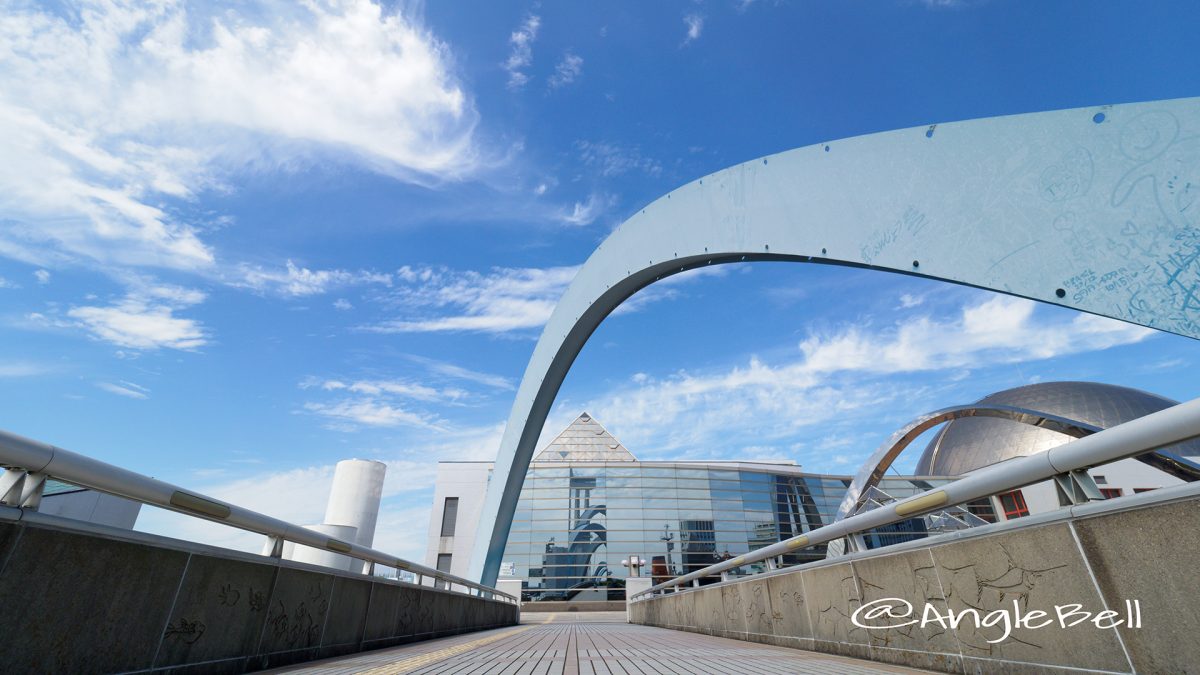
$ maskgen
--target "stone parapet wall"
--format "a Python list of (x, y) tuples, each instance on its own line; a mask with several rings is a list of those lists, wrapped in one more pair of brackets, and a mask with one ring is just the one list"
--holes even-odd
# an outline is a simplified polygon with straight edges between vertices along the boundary
[(263, 557), (223, 551), (134, 533), (112, 535), (47, 526), (43, 516), (35, 523), (21, 523), (7, 507), (0, 522), (0, 605), (4, 613), (0, 642), (4, 672), (113, 673), (117, 672), (238, 673), (519, 623), (519, 609), (515, 605), (443, 590), (290, 563)]
[[(1148, 503), (1145, 494), (1136, 509), (1114, 510), (1122, 502), (1112, 501), (1110, 511), (999, 527), (980, 528), (979, 532), (932, 540), (924, 547), (907, 545), (897, 552), (877, 551), (634, 602), (629, 609), (631, 622), (956, 673), (1200, 673), (1200, 526), (1200, 500), (1189, 485), (1187, 498)], [(1090, 622), (1062, 629), (1056, 622), (1042, 628), (1018, 627), (1003, 641), (1003, 625), (976, 627), (972, 619), (946, 629), (936, 623), (870, 630), (856, 626), (851, 617), (860, 606), (887, 598), (900, 598), (912, 604), (917, 619), (927, 604), (942, 615), (974, 608), (984, 615), (995, 610), (1044, 611), (1054, 618), (1056, 606), (1081, 604), (1086, 611), (1116, 610), (1124, 619), (1128, 600), (1139, 604), (1142, 627), (1098, 628)], [(861, 623), (879, 625), (866, 619), (866, 610), (858, 615)]]

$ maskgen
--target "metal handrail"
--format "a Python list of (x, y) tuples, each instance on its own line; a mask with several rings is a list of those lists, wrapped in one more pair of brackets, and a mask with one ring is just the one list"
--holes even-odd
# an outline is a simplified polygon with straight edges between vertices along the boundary
[(660, 583), (630, 596), (629, 600), (657, 593), (733, 569), (845, 537), (1053, 478), (1058, 475), (1109, 463), (1200, 436), (1200, 398), (1106, 429), (1037, 454), (1013, 459), (984, 468), (945, 485), (876, 509), (848, 517), (834, 523), (751, 552)]
[[(516, 597), (493, 588), (369, 548), (341, 540), (162, 481), (66, 450), (0, 430), (0, 466), (10, 471), (0, 483), (0, 498), (9, 503), (36, 508), (41, 486), (46, 477), (53, 477), (73, 484), (195, 517), (258, 533), (269, 537), (263, 554), (280, 558), (284, 541), (335, 552), (373, 564), (378, 564), (414, 573), (420, 585), (426, 576), (446, 584), (449, 590), (457, 592), (455, 586), (464, 587), (468, 595), (495, 598), (514, 604), (520, 604)], [(22, 487), (23, 480), (29, 480), (33, 487)], [(12, 499), (6, 495), (20, 495)]]

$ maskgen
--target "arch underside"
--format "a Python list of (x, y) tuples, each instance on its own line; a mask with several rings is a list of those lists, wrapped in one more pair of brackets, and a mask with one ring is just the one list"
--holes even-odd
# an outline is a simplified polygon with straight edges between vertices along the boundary
[(808, 146), (747, 162), (693, 181), (651, 203), (616, 229), (585, 262), (546, 324), (519, 387), (495, 463), (471, 559), (470, 576), (494, 585), (522, 483), (548, 412), (571, 364), (600, 322), (638, 289), (689, 268), (747, 260), (790, 260), (861, 266), (969, 285), (1072, 308), (1194, 338), (1200, 337), (1200, 116), (1200, 99), (1180, 99), (990, 118), (887, 132)]

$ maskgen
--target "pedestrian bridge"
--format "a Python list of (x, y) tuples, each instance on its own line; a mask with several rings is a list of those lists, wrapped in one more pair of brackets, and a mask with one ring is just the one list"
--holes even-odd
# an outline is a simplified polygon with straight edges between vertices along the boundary
[(526, 613), (520, 626), (492, 630), (271, 671), (277, 673), (412, 675), (478, 675), (503, 673), (510, 675), (746, 675), (791, 674), (866, 675), (922, 672), (914, 670), (829, 655), (628, 624), (624, 612), (593, 612), (585, 613)]

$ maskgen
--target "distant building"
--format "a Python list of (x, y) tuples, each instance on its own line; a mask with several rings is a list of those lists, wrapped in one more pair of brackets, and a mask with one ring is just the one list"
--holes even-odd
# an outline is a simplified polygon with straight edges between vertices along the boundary
[[(633, 554), (648, 561), (641, 575), (662, 579), (692, 571), (831, 523), (851, 478), (805, 473), (795, 463), (708, 461), (641, 462), (589, 414), (583, 413), (534, 458), (526, 477), (501, 565), (501, 577), (522, 579), (525, 600), (624, 600), (624, 580), (630, 572), (620, 562)], [(425, 564), (465, 577), (492, 462), (440, 462), (438, 470)], [(947, 482), (945, 478), (886, 477), (879, 487), (890, 496), (903, 498)], [(823, 545), (788, 555), (788, 564), (824, 558)], [(924, 525), (878, 534), (882, 537), (924, 536)], [(982, 515), (995, 519), (988, 505), (982, 505)]]
[(45, 514), (125, 529), (132, 529), (140, 512), (141, 503), (116, 496), (63, 482), (49, 477), (44, 484), (42, 499), (37, 511)]
[[(1015, 458), (1039, 453), (1074, 440), (1060, 433), (1010, 420), (991, 417), (967, 417), (944, 424), (925, 449), (916, 466), (916, 472), (952, 476), (964, 475), (985, 467)], [(1108, 428), (1177, 405), (1176, 401), (1136, 389), (1094, 382), (1045, 382), (1009, 389), (986, 396), (976, 403), (1017, 407), (1050, 414), (1102, 428)], [(1089, 471), (1104, 497), (1113, 498), (1182, 483), (1183, 479), (1132, 458), (1101, 466)], [(994, 496), (996, 510), (1008, 519), (1056, 509), (1065, 505), (1051, 480)], [(1186, 470), (1191, 458), (1200, 456), (1200, 438), (1163, 449), (1177, 457)]]

